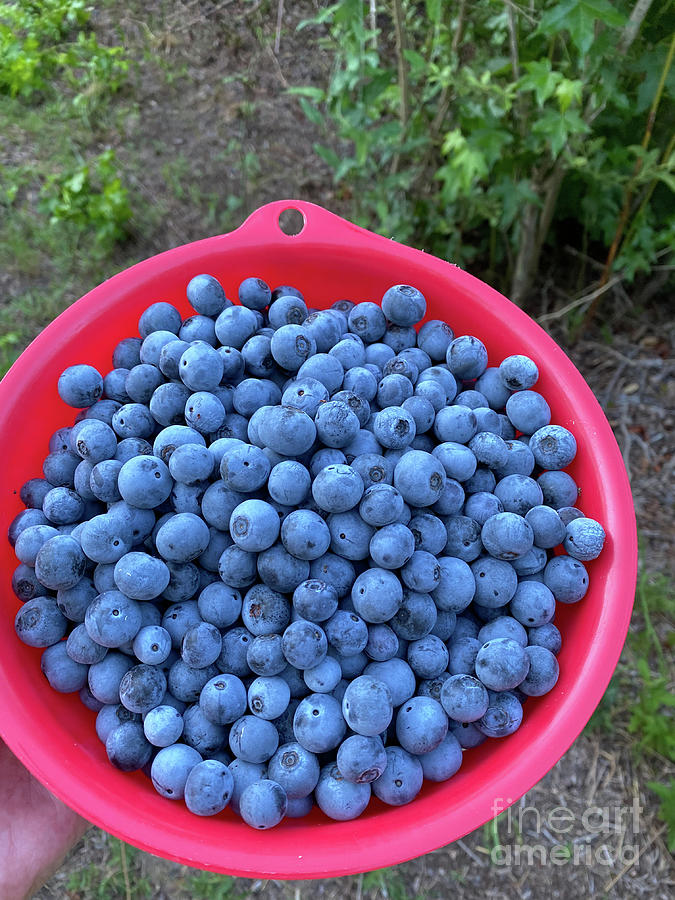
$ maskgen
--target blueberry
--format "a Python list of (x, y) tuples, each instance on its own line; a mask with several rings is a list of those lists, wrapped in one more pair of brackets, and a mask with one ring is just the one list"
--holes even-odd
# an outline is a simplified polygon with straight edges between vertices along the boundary
[(582, 561), (587, 561), (596, 559), (602, 551), (606, 535), (600, 523), (590, 518), (580, 517), (569, 522), (566, 527), (566, 533), (563, 545), (569, 556)]
[(171, 516), (158, 530), (155, 539), (157, 551), (165, 562), (180, 563), (186, 563), (200, 556), (208, 546), (210, 535), (208, 526), (197, 514), (185, 512)]
[(551, 418), (551, 411), (547, 402), (541, 394), (530, 390), (521, 390), (511, 395), (506, 404), (506, 414), (516, 430), (527, 435), (531, 435), (540, 428), (549, 425)]
[(283, 460), (272, 467), (266, 484), (271, 498), (279, 503), (289, 506), (299, 506), (305, 499), (310, 489), (311, 483), (310, 473), (302, 464), (294, 460)]
[(508, 638), (499, 638), (489, 641), (483, 645), (478, 652), (475, 663), (476, 675), (487, 688), (496, 691), (509, 691), (518, 686), (525, 678), (529, 669), (529, 660), (525, 651), (516, 641)]
[(331, 534), (328, 526), (318, 514), (306, 509), (297, 509), (286, 516), (281, 526), (281, 540), (288, 553), (301, 560), (313, 560), (323, 555), (329, 548), (331, 541)]
[(84, 574), (86, 563), (86, 558), (79, 543), (69, 536), (59, 534), (50, 538), (42, 545), (37, 553), (35, 561), (35, 575), (38, 581), (45, 587), (52, 590), (60, 590), (74, 587)]
[(514, 355), (508, 357), (503, 360), (499, 367), (499, 374), (505, 386), (511, 391), (520, 391), (527, 390), (534, 386), (539, 376), (537, 365), (529, 357), (522, 355)]
[(549, 561), (544, 570), (544, 583), (551, 591), (557, 601), (564, 603), (576, 603), (584, 597), (588, 589), (589, 583), (587, 571), (582, 563), (569, 556), (555, 556)]
[(238, 289), (238, 295), (240, 303), (247, 308), (255, 310), (263, 310), (271, 303), (271, 290), (268, 284), (262, 279), (255, 277), (248, 277), (241, 282)]
[(420, 593), (412, 591), (406, 588), (403, 592), (403, 598), (400, 608), (389, 624), (396, 633), (398, 637), (407, 640), (419, 640), (430, 633), (436, 621), (437, 613), (436, 606), (431, 596), (427, 593)]
[(431, 679), (436, 677), (446, 670), (449, 660), (448, 652), (444, 643), (439, 637), (430, 634), (423, 638), (411, 641), (407, 649), (407, 659), (416, 676), (421, 679)]
[(405, 326), (411, 326), (422, 320), (426, 313), (426, 302), (424, 297), (418, 289), (408, 285), (395, 285), (386, 291), (381, 301), (382, 311), (389, 321), (395, 324)]
[(240, 718), (246, 711), (247, 704), (246, 689), (239, 677), (231, 673), (223, 673), (212, 678), (203, 684), (199, 696), (199, 703), (203, 713), (209, 721), (219, 725), (229, 724)]
[(348, 821), (356, 818), (364, 812), (370, 800), (371, 794), (371, 786), (367, 783), (355, 783), (346, 779), (336, 764), (332, 764), (322, 767), (315, 791), (315, 798), (318, 806), (329, 818), (339, 821)]
[(415, 550), (415, 542), (411, 531), (404, 524), (396, 523), (379, 529), (372, 537), (369, 544), (370, 555), (374, 563), (381, 568), (393, 570), (404, 566), (411, 558)]
[(547, 623), (540, 626), (528, 629), (527, 633), (529, 645), (534, 646), (540, 646), (545, 648), (555, 655), (559, 654), (562, 644), (561, 635), (556, 626), (551, 623)]
[(488, 519), (483, 526), (481, 532), (481, 538), (486, 549), (490, 555), (502, 560), (512, 560), (524, 555), (532, 548), (534, 536), (531, 528), (522, 516), (509, 512), (496, 514)]
[(534, 432), (529, 443), (529, 448), (532, 452), (537, 464), (546, 470), (558, 470), (566, 468), (576, 456), (577, 446), (575, 438), (566, 428), (556, 425), (545, 425)]
[(26, 644), (33, 647), (47, 647), (57, 643), (65, 635), (68, 623), (52, 597), (39, 596), (27, 601), (18, 611), (15, 618), (15, 630), (19, 638)]
[(443, 685), (440, 696), (440, 702), (449, 717), (458, 722), (474, 722), (482, 717), (487, 709), (489, 701), (487, 690), (479, 680), (469, 674), (458, 674), (450, 677)]
[(315, 788), (319, 779), (320, 768), (317, 756), (297, 742), (292, 741), (281, 745), (268, 763), (268, 774), (269, 778), (281, 785), (289, 799), (297, 799), (309, 795)]
[(159, 750), (152, 763), (151, 778), (156, 791), (166, 798), (177, 800), (183, 798), (185, 787), (190, 771), (198, 764), (202, 762), (202, 756), (195, 749), (184, 744), (175, 744)]
[(99, 372), (91, 366), (82, 364), (67, 367), (58, 378), (58, 392), (61, 399), (69, 406), (80, 409), (88, 407), (95, 403), (103, 394), (103, 380)]
[(376, 797), (388, 805), (397, 806), (404, 805), (412, 801), (417, 795), (422, 787), (423, 777), (423, 770), (420, 761), (414, 756), (401, 747), (393, 746), (386, 748), (387, 764), (382, 775), (372, 783), (372, 790)]
[(443, 492), (446, 482), (446, 472), (440, 460), (435, 456), (420, 450), (412, 450), (400, 459), (394, 470), (394, 485), (407, 503), (418, 508), (429, 506), (436, 502)]
[(342, 675), (342, 669), (339, 662), (332, 657), (326, 656), (320, 663), (315, 666), (303, 670), (303, 680), (311, 692), (326, 693), (330, 693), (337, 685), (341, 679)]
[(408, 446), (416, 434), (415, 420), (409, 412), (400, 406), (390, 406), (376, 414), (374, 422), (374, 434), (381, 445), (389, 449), (401, 449)]
[(483, 717), (474, 724), (484, 734), (489, 737), (504, 737), (516, 731), (522, 722), (522, 707), (515, 694), (508, 690), (490, 695), (489, 705)]
[(347, 687), (342, 702), (342, 710), (344, 718), (350, 728), (358, 734), (371, 737), (379, 734), (385, 730), (391, 721), (393, 713), (393, 703), (391, 694), (385, 682), (376, 679), (368, 675), (363, 675), (354, 679)]

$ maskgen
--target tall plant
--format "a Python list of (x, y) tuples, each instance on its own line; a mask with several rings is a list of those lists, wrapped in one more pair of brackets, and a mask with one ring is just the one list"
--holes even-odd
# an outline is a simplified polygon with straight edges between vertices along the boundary
[[(582, 240), (610, 248), (628, 196), (628, 212), (613, 264), (628, 278), (650, 267), (672, 240), (675, 224), (669, 192), (675, 189), (673, 143), (663, 122), (662, 105), (675, 95), (675, 81), (665, 24), (674, 0), (653, 10), (651, 1), (557, 0), (519, 4), (510, 0), (445, 0), (368, 2), (345, 0), (327, 6), (299, 28), (323, 26), (334, 64), (326, 89), (294, 87), (307, 116), (340, 140), (338, 148), (325, 141), (315, 151), (333, 167), (335, 179), (353, 199), (359, 222), (464, 265), (481, 259), (489, 270), (509, 273), (500, 285), (519, 303), (526, 296), (553, 230), (564, 220), (572, 220)], [(650, 140), (639, 142), (649, 121)]]

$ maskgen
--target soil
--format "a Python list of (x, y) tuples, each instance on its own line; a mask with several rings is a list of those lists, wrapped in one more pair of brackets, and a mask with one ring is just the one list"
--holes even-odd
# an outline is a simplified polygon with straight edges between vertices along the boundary
[[(137, 259), (238, 225), (250, 211), (275, 198), (300, 196), (349, 217), (349, 201), (336, 194), (329, 170), (310, 149), (322, 137), (287, 92), (288, 85), (322, 84), (330, 68), (330, 55), (320, 47), (320, 27), (296, 33), (297, 24), (318, 9), (310, 0), (285, 4), (278, 53), (275, 49), (277, 4), (272, 2), (219, 2), (212, 0), (110, 4), (94, 13), (100, 39), (118, 43), (120, 30), (126, 47), (138, 63), (129, 92), (118, 100), (124, 113), (119, 129), (100, 135), (101, 147), (113, 145), (137, 194), (134, 205), (154, 211), (149, 228), (147, 212), (133, 222), (132, 244), (123, 251)], [(533, 811), (523, 815), (520, 836), (501, 819), (498, 841), (485, 829), (378, 877), (364, 875), (313, 883), (240, 880), (218, 894), (216, 887), (202, 896), (320, 897), (465, 898), (575, 898), (593, 896), (671, 898), (675, 874), (662, 823), (655, 816), (655, 796), (644, 787), (649, 779), (669, 772), (664, 760), (634, 757), (630, 736), (586, 731), (553, 769), (520, 803), (536, 809), (544, 825), (537, 829)], [(672, 572), (675, 438), (674, 323), (665, 310), (648, 302), (638, 308), (620, 290), (608, 293), (602, 308), (603, 323), (611, 332), (611, 344), (606, 341), (607, 328), (593, 327), (574, 345), (569, 344), (558, 298), (544, 289), (550, 278), (543, 280), (539, 308), (530, 307), (531, 315), (553, 317), (543, 322), (580, 369), (606, 411), (630, 473), (642, 545), (642, 564), (649, 572)], [(93, 828), (36, 898), (111, 896), (181, 898), (195, 895), (188, 868), (145, 854), (135, 854), (128, 886), (78, 890), (71, 879), (79, 869), (99, 866), (101, 880), (110, 869), (111, 838)], [(634, 799), (642, 809), (635, 834), (628, 820), (595, 831), (582, 816), (589, 807), (633, 809)], [(549, 823), (552, 809), (567, 806), (574, 816), (570, 831), (560, 836)], [(515, 858), (520, 844), (541, 846), (533, 860)], [(551, 848), (566, 845), (572, 857), (551, 859)], [(144, 878), (150, 886), (150, 894), (137, 887)], [(574, 862), (575, 848), (585, 848), (580, 861)], [(490, 850), (497, 842), (503, 847), (491, 859)]]

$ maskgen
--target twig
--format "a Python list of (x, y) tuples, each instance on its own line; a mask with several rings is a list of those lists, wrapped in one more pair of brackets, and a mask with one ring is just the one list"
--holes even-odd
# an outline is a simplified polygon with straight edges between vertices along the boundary
[(126, 900), (132, 900), (131, 887), (130, 885), (126, 847), (123, 841), (120, 841), (120, 857), (125, 887), (125, 896)]
[[(394, 15), (399, 92), (399, 116), (401, 127), (401, 138), (403, 140), (409, 117), (409, 85), (407, 64), (404, 54), (404, 14), (401, 0), (393, 0), (393, 11)], [(391, 171), (394, 175), (398, 168), (401, 153), (397, 152), (392, 159)]]
[(514, 80), (518, 80), (520, 76), (519, 69), (518, 48), (517, 44), (516, 25), (513, 5), (507, 3), (508, 27), (510, 44), (511, 62)]
[(377, 36), (376, 32), (377, 28), (377, 0), (370, 0), (369, 7), (369, 26), (372, 36), (373, 48), (377, 50)]
[(641, 849), (636, 858), (627, 863), (621, 871), (604, 885), (604, 891), (605, 893), (611, 890), (614, 886), (639, 860), (643, 854), (667, 828), (667, 824), (664, 824), (659, 830), (652, 835), (645, 845)]
[(284, 12), (284, 0), (278, 0), (277, 18), (274, 48), (275, 54), (278, 54), (280, 49), (281, 32)]
[[(632, 176), (626, 185), (623, 205), (612, 243), (609, 250), (602, 278), (602, 284), (608, 280), (630, 212), (634, 185), (643, 165), (644, 156), (640, 155), (636, 160)], [(663, 67), (658, 85), (651, 104), (641, 145), (641, 150), (646, 151), (650, 142), (655, 122), (657, 112), (675, 53), (675, 34), (673, 34), (668, 54)], [(586, 314), (585, 325), (590, 322), (596, 311), (597, 304), (593, 304)]]
[(461, 849), (479, 866), (484, 867), (485, 863), (459, 838), (456, 842)]
[(283, 86), (287, 89), (289, 88), (289, 84), (284, 75), (280, 65), (277, 57), (271, 45), (267, 44), (266, 49), (272, 60), (274, 64), (279, 78)]
[(620, 40), (618, 46), (619, 53), (625, 54), (635, 39), (642, 23), (652, 4), (652, 0), (638, 0), (625, 26)]

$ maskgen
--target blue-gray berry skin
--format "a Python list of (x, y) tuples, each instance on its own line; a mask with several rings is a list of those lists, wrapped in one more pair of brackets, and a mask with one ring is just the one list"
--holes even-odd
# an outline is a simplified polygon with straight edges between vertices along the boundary
[(66, 633), (68, 622), (59, 609), (53, 597), (39, 596), (26, 602), (18, 611), (15, 618), (15, 630), (19, 638), (26, 644), (33, 647), (47, 647), (57, 643)]
[(215, 759), (206, 759), (194, 766), (190, 771), (185, 782), (184, 797), (187, 808), (194, 814), (202, 816), (216, 815), (226, 807), (231, 797), (234, 782), (232, 774), (225, 764)]
[(208, 274), (200, 274), (193, 277), (187, 285), (187, 297), (191, 305), (199, 315), (215, 317), (227, 306), (232, 304), (227, 298), (221, 284), (215, 277)]
[(342, 702), (342, 712), (348, 726), (358, 734), (372, 737), (381, 733), (386, 729), (391, 721), (393, 713), (393, 701), (387, 684), (367, 675), (362, 675), (353, 680), (347, 687)]
[(69, 536), (59, 534), (47, 540), (38, 551), (35, 561), (35, 574), (39, 582), (45, 587), (52, 590), (68, 589), (74, 587), (84, 574), (86, 563), (85, 555), (79, 543)]
[(551, 690), (557, 682), (559, 675), (559, 667), (555, 654), (543, 646), (532, 645), (524, 648), (530, 662), (530, 666), (527, 677), (518, 687), (526, 696), (541, 696)]
[(506, 638), (499, 638), (487, 642), (479, 650), (476, 658), (475, 667), (476, 674), (480, 681), (488, 688), (495, 691), (509, 691), (518, 686), (525, 678), (529, 669), (529, 660), (523, 648), (516, 641)]
[(95, 403), (101, 396), (103, 392), (103, 380), (99, 372), (91, 366), (83, 364), (79, 364), (66, 368), (58, 379), (58, 393), (62, 400), (69, 406), (80, 409), (88, 407)]
[(559, 425), (547, 425), (540, 428), (533, 433), (529, 443), (529, 447), (538, 465), (547, 470), (560, 470), (566, 468), (575, 458), (577, 450), (577, 444), (575, 438), (569, 430)]
[(456, 722), (473, 722), (482, 717), (487, 709), (489, 701), (487, 689), (478, 679), (468, 674), (460, 674), (452, 676), (444, 682), (440, 694), (440, 702), (448, 716)]
[(330, 764), (323, 767), (315, 791), (315, 798), (318, 806), (329, 818), (339, 821), (347, 821), (357, 818), (366, 808), (371, 798), (371, 786), (367, 783), (356, 783), (349, 781), (345, 778), (336, 764)]
[(587, 571), (583, 563), (569, 556), (562, 555), (553, 557), (544, 568), (544, 583), (551, 591), (557, 601), (568, 604), (575, 603), (582, 599), (588, 590), (589, 582)]
[(523, 714), (522, 705), (513, 692), (506, 690), (496, 693), (491, 693), (489, 705), (483, 717), (475, 723), (476, 728), (487, 737), (504, 737), (513, 733), (521, 725)]
[(393, 286), (386, 291), (381, 302), (383, 312), (389, 321), (399, 326), (410, 326), (414, 325), (423, 319), (426, 313), (426, 300), (420, 291), (414, 287), (402, 284)]
[(331, 534), (328, 526), (318, 514), (306, 509), (295, 510), (285, 517), (281, 527), (281, 540), (287, 552), (298, 559), (307, 560), (313, 560), (323, 555), (329, 548), (331, 541)]
[(188, 775), (193, 768), (203, 760), (201, 754), (193, 748), (183, 744), (175, 744), (159, 750), (152, 763), (151, 778), (156, 791), (162, 796), (169, 799), (178, 800), (183, 798)]
[(258, 763), (266, 762), (276, 752), (279, 740), (277, 730), (272, 723), (252, 715), (244, 715), (233, 723), (229, 735), (229, 744), (232, 751), (237, 757), (247, 762)]
[(372, 790), (376, 797), (389, 805), (395, 806), (404, 805), (412, 801), (417, 795), (422, 787), (423, 777), (423, 770), (419, 759), (400, 747), (394, 746), (386, 748), (387, 764), (382, 775), (372, 783)]
[(588, 561), (596, 559), (602, 551), (606, 536), (603, 528), (600, 523), (591, 518), (581, 517), (569, 522), (566, 527), (566, 533), (563, 545), (568, 554), (577, 560)]
[(263, 310), (270, 304), (272, 291), (269, 286), (263, 279), (255, 277), (248, 277), (240, 283), (238, 290), (238, 295), (240, 303), (247, 308), (255, 310)]

